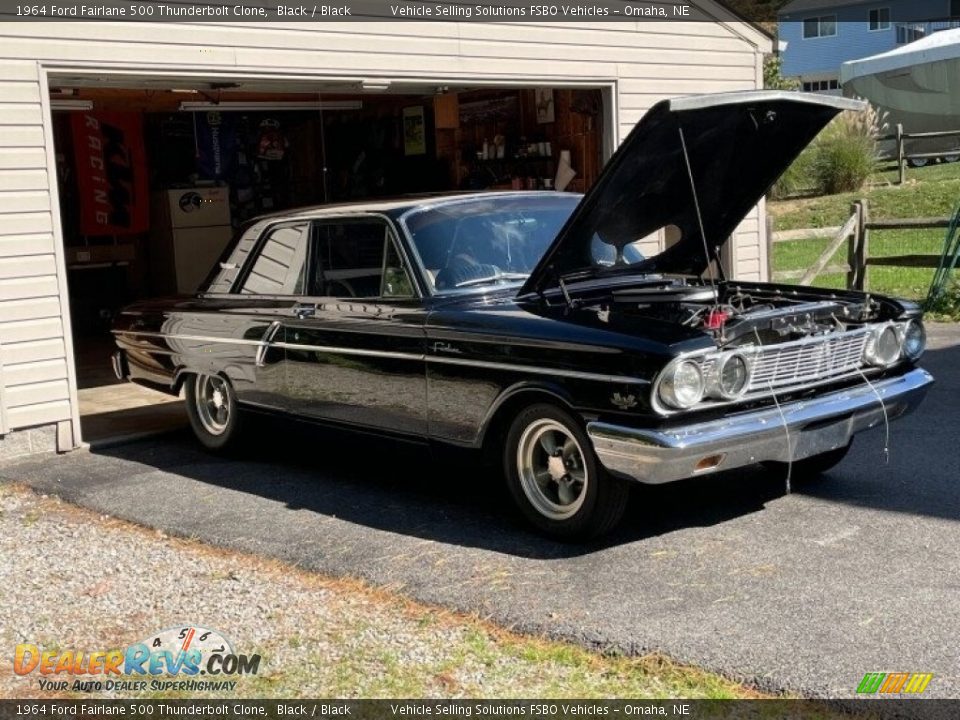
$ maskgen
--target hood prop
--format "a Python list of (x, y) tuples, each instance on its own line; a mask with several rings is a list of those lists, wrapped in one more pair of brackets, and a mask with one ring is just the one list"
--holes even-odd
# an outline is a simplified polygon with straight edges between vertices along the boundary
[(686, 141), (683, 126), (678, 122), (679, 135), (689, 182), (692, 195), (706, 262), (706, 266), (709, 273), (711, 284), (716, 292), (717, 280), (716, 274), (719, 269), (722, 277), (723, 271), (717, 251), (711, 254), (707, 239), (700, 205), (698, 192)]

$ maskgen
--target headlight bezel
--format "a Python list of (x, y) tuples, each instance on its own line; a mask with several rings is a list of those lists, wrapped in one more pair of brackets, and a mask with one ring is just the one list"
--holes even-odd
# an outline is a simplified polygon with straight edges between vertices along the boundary
[[(752, 373), (752, 362), (747, 354), (735, 351), (719, 354), (715, 364), (716, 370), (713, 378), (713, 388), (709, 388), (714, 396), (727, 401), (733, 401), (739, 399), (745, 395), (749, 387)], [(724, 372), (730, 363), (738, 361), (743, 364), (744, 375), (742, 383), (738, 389), (731, 391), (725, 389), (723, 383)]]
[[(864, 363), (870, 367), (887, 368), (894, 366), (903, 356), (903, 329), (895, 323), (886, 323), (872, 329), (864, 346), (862, 358)], [(886, 339), (892, 338), (893, 347), (887, 347), (894, 353), (881, 354), (881, 343)]]
[[(655, 385), (653, 395), (656, 403), (671, 411), (689, 410), (702, 402), (706, 394), (706, 379), (702, 365), (702, 358), (679, 357), (667, 365), (661, 373)], [(684, 368), (692, 368), (699, 379), (699, 389), (696, 393), (696, 400), (689, 402), (682, 401), (677, 395), (676, 381), (679, 371)]]
[[(912, 362), (917, 361), (924, 353), (926, 349), (927, 339), (925, 327), (921, 319), (915, 317), (902, 325), (901, 340), (902, 356)], [(916, 329), (919, 333), (919, 347), (915, 352), (911, 352), (908, 347), (910, 335), (912, 329)]]
[[(747, 394), (753, 370), (753, 363), (749, 353), (740, 349), (732, 351), (724, 351), (691, 356), (681, 356), (671, 361), (658, 376), (653, 388), (652, 397), (654, 409), (665, 414), (694, 409), (707, 400), (718, 400), (724, 402), (734, 402), (741, 399)], [(675, 383), (679, 369), (688, 365), (697, 370), (701, 379), (699, 396), (696, 402), (689, 403), (677, 397)], [(722, 383), (723, 372), (730, 362), (742, 361), (744, 369), (743, 381), (734, 391), (724, 390)]]

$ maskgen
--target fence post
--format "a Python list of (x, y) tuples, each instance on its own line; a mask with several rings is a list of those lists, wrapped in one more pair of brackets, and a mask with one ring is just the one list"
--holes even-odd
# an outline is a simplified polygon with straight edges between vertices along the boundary
[(906, 163), (904, 143), (904, 131), (902, 123), (897, 123), (897, 136), (896, 140), (897, 146), (898, 176), (898, 184), (900, 185), (904, 184), (906, 177)]
[(856, 289), (859, 275), (858, 252), (861, 229), (861, 210), (859, 202), (854, 202), (851, 206), (851, 213), (856, 219), (852, 233), (849, 238), (847, 248), (847, 262), (849, 267), (846, 284), (848, 290)]
[(769, 212), (766, 212), (767, 256), (766, 269), (767, 271), (766, 282), (774, 282), (773, 260), (774, 246), (775, 218)]
[(865, 291), (869, 289), (869, 267), (867, 262), (869, 257), (869, 246), (870, 232), (868, 228), (870, 217), (869, 205), (867, 198), (860, 201), (861, 206), (860, 223), (861, 231), (858, 246), (858, 265), (860, 269), (860, 273), (858, 283), (858, 290)]

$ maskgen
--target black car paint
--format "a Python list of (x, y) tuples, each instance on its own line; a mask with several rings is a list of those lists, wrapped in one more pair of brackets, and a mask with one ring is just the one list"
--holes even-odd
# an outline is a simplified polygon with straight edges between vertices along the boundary
[[(174, 393), (186, 373), (220, 373), (229, 378), (241, 403), (249, 408), (287, 413), (312, 421), (381, 432), (405, 438), (479, 447), (499, 408), (525, 394), (553, 397), (587, 420), (598, 419), (644, 427), (669, 427), (679, 420), (657, 416), (649, 404), (652, 381), (669, 360), (681, 354), (714, 347), (714, 340), (703, 331), (662, 322), (618, 317), (604, 324), (594, 312), (571, 308), (557, 299), (514, 297), (515, 287), (467, 295), (426, 297), (421, 300), (367, 301), (326, 298), (201, 297), (142, 303), (126, 309), (118, 318), (114, 331), (133, 381)], [(747, 290), (784, 294), (798, 299), (861, 298), (855, 292), (802, 289), (761, 283), (730, 283)], [(883, 314), (890, 319), (918, 315), (917, 307), (883, 298)], [(682, 414), (682, 418), (722, 416), (729, 407)], [(272, 340), (263, 352), (260, 344), (266, 337)], [(891, 374), (906, 370), (899, 365)]]
[[(646, 194), (673, 191), (637, 170), (666, 162), (674, 183), (679, 160), (675, 147), (645, 150), (644, 121), (659, 133), (694, 118), (704, 138), (693, 137), (693, 161), (710, 176), (728, 165), (711, 161), (701, 140), (712, 137), (710, 120), (734, 113), (737, 134), (750, 130), (742, 117), (770, 119), (768, 112), (788, 118), (787, 129), (799, 135), (785, 139), (779, 151), (763, 156), (769, 137), (752, 146), (751, 161), (758, 167), (750, 182), (737, 187), (733, 176), (713, 177), (725, 185), (702, 197), (701, 214), (726, 236), (741, 221), (766, 187), (802, 146), (838, 109), (822, 107), (827, 99), (751, 98), (747, 106), (677, 115), (661, 104), (639, 125), (576, 211), (524, 286), (515, 284), (465, 293), (431, 294), (412, 257), (402, 218), (404, 213), (444, 199), (416, 200), (378, 210), (363, 205), (300, 211), (260, 219), (244, 229), (252, 243), (246, 265), (256, 254), (255, 232), (262, 238), (277, 223), (378, 216), (392, 226), (418, 291), (418, 299), (356, 299), (250, 296), (226, 292), (243, 278), (244, 267), (226, 283), (223, 272), (210, 275), (217, 293), (136, 304), (119, 315), (114, 330), (132, 380), (175, 393), (189, 373), (222, 374), (231, 381), (240, 403), (251, 408), (290, 413), (310, 420), (471, 447), (480, 446), (498, 411), (518, 398), (552, 397), (588, 421), (597, 419), (641, 427), (671, 427), (680, 422), (749, 409), (746, 405), (711, 407), (663, 418), (651, 406), (651, 389), (658, 373), (677, 355), (715, 348), (714, 338), (697, 328), (616, 313), (605, 319), (587, 308), (589, 297), (638, 280), (638, 268), (617, 267), (570, 282), (574, 303), (558, 279), (584, 268), (583, 247), (591, 235), (625, 223), (624, 237), (636, 238), (647, 222), (637, 208), (651, 206), (651, 197), (635, 207), (630, 203), (629, 182), (643, 180)], [(701, 271), (706, 265), (702, 248), (691, 247), (690, 208), (682, 209), (687, 238), (653, 259), (659, 272)], [(735, 285), (799, 299), (862, 298), (861, 294), (754, 283), (720, 283), (720, 292)], [(880, 298), (882, 320), (917, 314), (914, 307)], [(907, 362), (885, 372), (904, 373)]]

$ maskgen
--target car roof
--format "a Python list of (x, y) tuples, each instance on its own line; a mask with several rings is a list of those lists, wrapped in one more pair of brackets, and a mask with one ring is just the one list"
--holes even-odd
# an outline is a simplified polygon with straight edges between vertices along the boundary
[(380, 213), (394, 215), (401, 215), (410, 210), (439, 207), (469, 200), (500, 197), (535, 196), (556, 197), (560, 195), (579, 195), (572, 193), (561, 193), (546, 190), (542, 191), (472, 191), (410, 196), (378, 200), (367, 200), (309, 206), (291, 209), (258, 217), (251, 220), (251, 224), (270, 219), (310, 219), (353, 214)]

